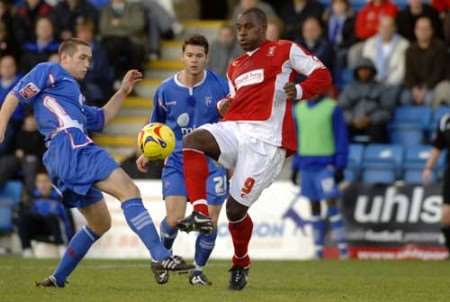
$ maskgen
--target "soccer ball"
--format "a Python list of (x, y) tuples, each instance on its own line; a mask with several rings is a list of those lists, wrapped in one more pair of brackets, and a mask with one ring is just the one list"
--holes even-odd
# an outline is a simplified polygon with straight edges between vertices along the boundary
[(145, 126), (141, 130), (138, 135), (138, 146), (146, 158), (153, 160), (164, 159), (170, 155), (175, 147), (176, 141), (175, 135), (171, 128), (164, 124), (160, 123), (150, 123)]

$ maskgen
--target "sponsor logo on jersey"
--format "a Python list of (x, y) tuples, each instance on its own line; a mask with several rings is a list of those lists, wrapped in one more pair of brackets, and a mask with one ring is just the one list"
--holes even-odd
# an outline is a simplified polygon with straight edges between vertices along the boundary
[(31, 98), (38, 94), (40, 90), (34, 83), (30, 82), (29, 81), (19, 92), (19, 94), (23, 97), (27, 99)]
[(184, 127), (188, 126), (190, 121), (189, 114), (185, 112), (185, 113), (180, 114), (177, 119), (177, 123), (179, 125), (177, 126)]
[(264, 69), (256, 69), (258, 70), (253, 70), (240, 75), (236, 78), (234, 82), (237, 89), (239, 89), (242, 87), (251, 85), (261, 83), (264, 81)]

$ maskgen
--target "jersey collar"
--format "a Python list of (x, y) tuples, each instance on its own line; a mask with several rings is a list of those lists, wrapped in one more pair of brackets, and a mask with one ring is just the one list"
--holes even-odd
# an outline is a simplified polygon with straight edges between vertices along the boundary
[(203, 78), (197, 83), (194, 86), (190, 87), (185, 85), (181, 82), (179, 81), (178, 76), (180, 73), (181, 72), (177, 72), (174, 76), (174, 81), (176, 84), (177, 85), (184, 88), (191, 89), (199, 86), (203, 84), (206, 79), (207, 75), (207, 71), (205, 69), (204, 71)]

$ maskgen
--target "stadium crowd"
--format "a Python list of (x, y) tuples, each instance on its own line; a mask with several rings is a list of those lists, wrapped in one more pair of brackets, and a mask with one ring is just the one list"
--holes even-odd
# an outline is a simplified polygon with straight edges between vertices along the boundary
[[(265, 1), (252, 0), (230, 1), (205, 1), (193, 1), (198, 8), (196, 17), (202, 19), (228, 19), (220, 29), (210, 51), (209, 68), (224, 76), (229, 61), (241, 54), (233, 25), (240, 13), (252, 7), (258, 7), (266, 13), (269, 19), (267, 40), (288, 39), (294, 41), (317, 56), (332, 72), (334, 85), (327, 95), (336, 100), (342, 109), (348, 129), (350, 143), (364, 146), (370, 144), (398, 144), (406, 146), (430, 144), (440, 117), (450, 110), (450, 0), (405, 0), (399, 1), (379, 0), (363, 1), (333, 0), (317, 1), (313, 0)], [(92, 66), (86, 78), (80, 85), (88, 104), (102, 106), (117, 88), (119, 79), (131, 68), (144, 70), (146, 61), (158, 59), (160, 55), (160, 43), (162, 39), (173, 39), (183, 34), (183, 27), (176, 16), (172, 1), (156, 0), (0, 0), (0, 104), (23, 75), (40, 62), (58, 60), (57, 53), (60, 42), (72, 37), (77, 37), (90, 43), (93, 50)], [(56, 244), (66, 243), (73, 226), (65, 211), (50, 206), (54, 201), (51, 193), (40, 188), (43, 176), (41, 157), (45, 149), (43, 139), (37, 131), (36, 124), (29, 108), (20, 105), (9, 125), (4, 143), (0, 144), (0, 188), (12, 179), (23, 181), (22, 207), (17, 220), (25, 255), (29, 255), (29, 233), (25, 230), (31, 222), (39, 225)], [(66, 231), (55, 230), (53, 219), (61, 219), (67, 227)], [(409, 114), (418, 114), (422, 119), (401, 120), (406, 109)], [(134, 160), (128, 160), (123, 164), (134, 169)], [(358, 176), (352, 175), (348, 180), (357, 180)], [(50, 210), (42, 206), (46, 200)]]

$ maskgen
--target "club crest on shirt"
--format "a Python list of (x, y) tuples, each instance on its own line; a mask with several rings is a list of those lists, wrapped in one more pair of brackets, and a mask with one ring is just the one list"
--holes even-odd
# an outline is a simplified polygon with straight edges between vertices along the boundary
[(267, 54), (267, 56), (274, 56), (276, 47), (274, 46), (270, 46), (272, 47), (269, 47)]
[(19, 94), (26, 99), (29, 99), (33, 97), (38, 94), (40, 90), (34, 83), (30, 82), (29, 81), (19, 92)]

